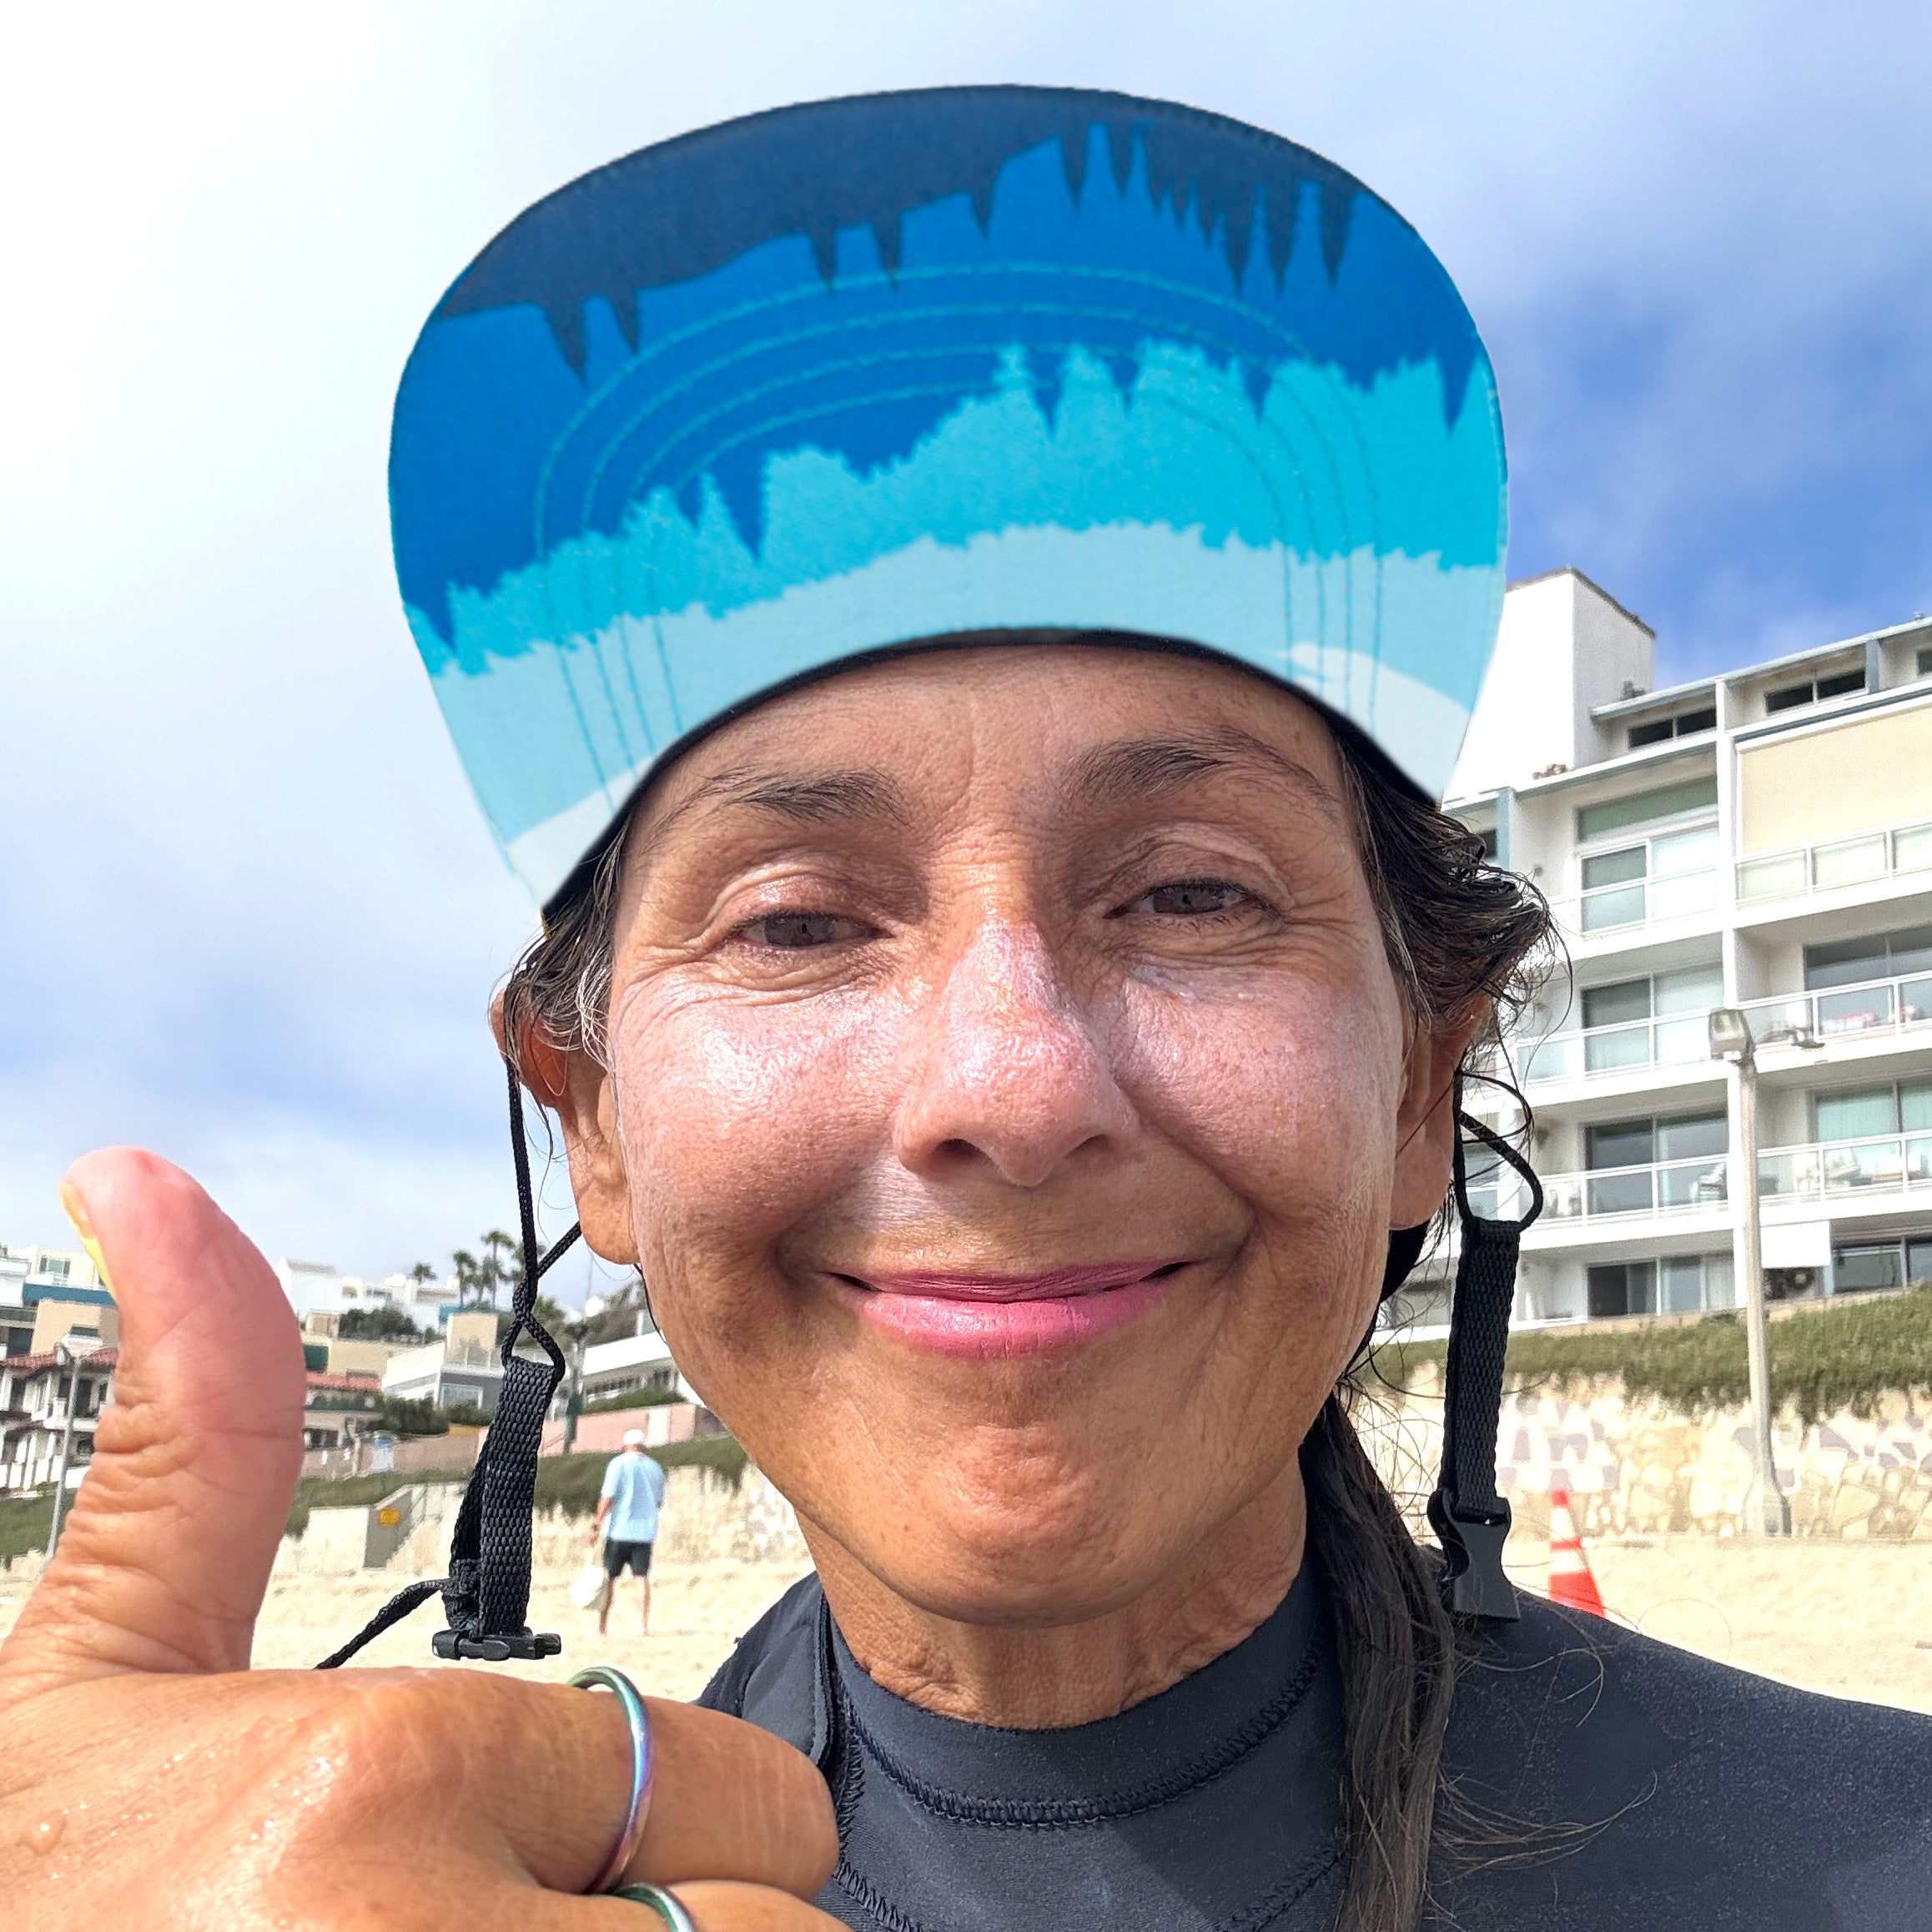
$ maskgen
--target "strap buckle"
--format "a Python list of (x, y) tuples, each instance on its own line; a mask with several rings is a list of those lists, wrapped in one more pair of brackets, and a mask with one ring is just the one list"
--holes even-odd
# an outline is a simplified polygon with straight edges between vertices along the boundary
[(1467, 1515), (1456, 1510), (1441, 1487), (1431, 1497), (1427, 1513), (1444, 1552), (1443, 1582), (1446, 1586), (1451, 1611), (1461, 1615), (1497, 1621), (1517, 1621), (1521, 1615), (1516, 1592), (1504, 1570), (1503, 1551), (1512, 1522), (1507, 1501), (1500, 1501), (1496, 1512)]
[(499, 1633), (480, 1638), (465, 1636), (455, 1630), (445, 1628), (432, 1634), (432, 1653), (443, 1659), (470, 1659), (498, 1663), (511, 1659), (534, 1660), (561, 1653), (563, 1645), (559, 1633), (524, 1630), (519, 1633)]

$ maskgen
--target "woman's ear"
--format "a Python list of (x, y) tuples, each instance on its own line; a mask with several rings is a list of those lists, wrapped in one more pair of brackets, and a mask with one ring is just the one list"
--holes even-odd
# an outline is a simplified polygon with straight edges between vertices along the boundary
[(1472, 1039), (1488, 1021), (1494, 1009), (1487, 1000), (1480, 1000), (1436, 1031), (1418, 1029), (1406, 1060), (1405, 1088), (1398, 1113), (1396, 1157), (1390, 1208), (1391, 1229), (1411, 1228), (1429, 1220), (1441, 1205), (1452, 1182), (1455, 1144), (1456, 1077)]
[(591, 1251), (607, 1261), (633, 1265), (639, 1260), (630, 1218), (627, 1178), (616, 1131), (614, 1094), (607, 1071), (587, 1052), (564, 1048), (536, 1020), (522, 1021), (513, 1051), (508, 1039), (503, 998), (500, 993), (492, 1003), (490, 1021), (500, 1049), (515, 1064), (526, 1088), (538, 1104), (555, 1114), (562, 1130), (575, 1202), (584, 1240)]

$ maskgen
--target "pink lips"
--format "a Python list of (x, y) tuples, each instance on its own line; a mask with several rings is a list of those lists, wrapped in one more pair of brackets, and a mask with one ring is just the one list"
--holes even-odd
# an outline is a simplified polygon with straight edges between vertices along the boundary
[(1135, 1319), (1162, 1300), (1179, 1260), (1155, 1259), (1060, 1269), (1029, 1277), (994, 1277), (920, 1272), (868, 1276), (848, 1292), (859, 1315), (904, 1341), (933, 1352), (969, 1360), (1001, 1359), (1083, 1343)]

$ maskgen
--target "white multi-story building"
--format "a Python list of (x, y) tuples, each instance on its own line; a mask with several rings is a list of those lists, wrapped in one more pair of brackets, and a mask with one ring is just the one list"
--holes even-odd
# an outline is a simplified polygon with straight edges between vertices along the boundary
[(352, 1311), (390, 1307), (400, 1311), (421, 1329), (434, 1330), (461, 1305), (462, 1291), (454, 1275), (420, 1280), (397, 1273), (378, 1281), (343, 1274), (332, 1264), (285, 1259), (274, 1264), (275, 1274), (296, 1313), (302, 1318), (339, 1316)]
[(1653, 634), (1585, 577), (1568, 569), (1511, 587), (1499, 642), (1447, 806), (1484, 838), (1499, 862), (1537, 883), (1555, 910), (1568, 958), (1513, 1032), (1511, 1059), (1534, 1116), (1533, 1155), (1547, 1205), (1524, 1241), (1516, 1317), (1534, 1322), (1727, 1307), (1738, 1298), (1735, 1082), (1708, 1053), (1707, 1014), (1718, 1005), (1743, 1009), (1757, 1045), (1763, 1266), (1774, 1299), (1884, 1289), (1932, 1277), (1932, 621), (1912, 622), (1666, 690), (1653, 690)]

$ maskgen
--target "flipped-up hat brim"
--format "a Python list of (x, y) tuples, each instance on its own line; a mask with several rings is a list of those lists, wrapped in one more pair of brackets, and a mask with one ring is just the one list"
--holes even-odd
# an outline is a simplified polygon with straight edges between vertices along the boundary
[(1446, 274), (1406, 223), (1341, 169), (1254, 128), (1166, 104), (1066, 90), (963, 88), (823, 103), (732, 123), (633, 156), (584, 178), (520, 217), (455, 283), (418, 340), (398, 399), (390, 469), (395, 549), (409, 618), (464, 762), (506, 855), (540, 903), (549, 899), (665, 754), (758, 697), (869, 653), (939, 636), (1042, 630), (1173, 640), (1219, 654), (1302, 691), (1358, 727), (1414, 786), (1433, 797), (1446, 782), (1492, 648), (1502, 586), (1505, 470), (1492, 378), (1474, 326)]

